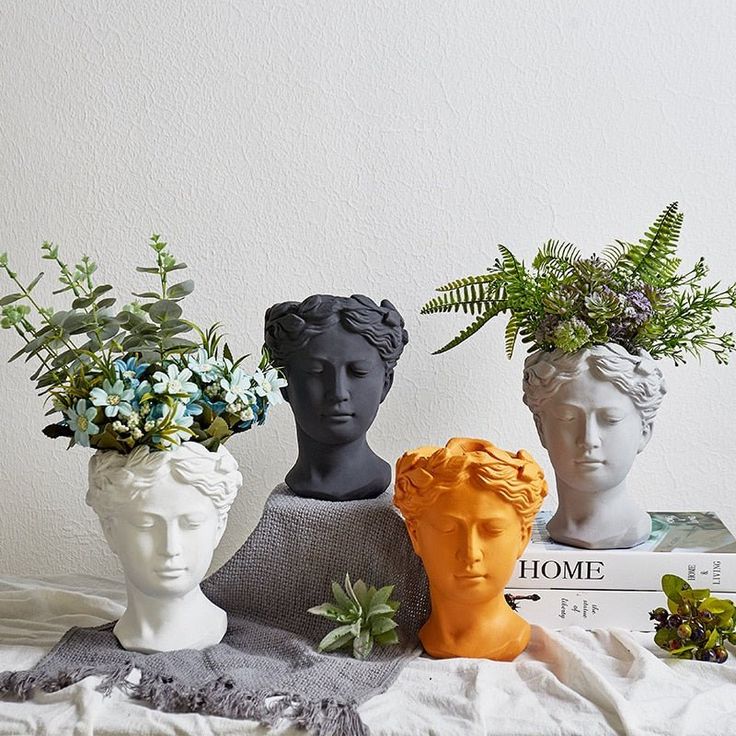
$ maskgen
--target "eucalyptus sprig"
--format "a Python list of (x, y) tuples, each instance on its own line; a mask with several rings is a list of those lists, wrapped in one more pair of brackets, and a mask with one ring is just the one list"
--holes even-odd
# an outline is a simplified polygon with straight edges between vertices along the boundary
[(377, 589), (372, 586), (368, 587), (361, 579), (351, 585), (350, 576), (346, 574), (343, 588), (336, 582), (331, 583), (334, 602), (328, 602), (309, 609), (309, 613), (325, 617), (341, 624), (326, 635), (317, 646), (320, 652), (328, 652), (351, 647), (353, 656), (359, 659), (367, 659), (375, 645), (392, 645), (398, 643), (397, 624), (393, 619), (400, 605), (398, 601), (390, 599), (394, 586), (387, 586)]
[(709, 589), (692, 589), (688, 582), (675, 575), (664, 575), (661, 582), (662, 588), (667, 598), (667, 608), (661, 607), (650, 612), (650, 620), (654, 620), (656, 630), (654, 641), (658, 646), (677, 658), (722, 663), (729, 657), (725, 644), (736, 645), (735, 617), (736, 609), (732, 601), (711, 596)]
[[(232, 435), (263, 423), (269, 406), (282, 401), (280, 390), (286, 383), (264, 353), (254, 374), (247, 373), (240, 367), (247, 354), (235, 360), (228, 345), (222, 342), (219, 322), (205, 330), (184, 318), (180, 302), (195, 289), (191, 279), (172, 283), (169, 275), (188, 266), (178, 261), (158, 234), (153, 234), (148, 245), (155, 252), (156, 266), (139, 266), (136, 271), (157, 276), (156, 288), (132, 295), (139, 298), (113, 313), (116, 301), (110, 284), (95, 284), (96, 263), (86, 254), (71, 268), (60, 256), (59, 247), (48, 241), (41, 244), (42, 258), (57, 264), (61, 286), (53, 295), (71, 292), (71, 309), (55, 310), (40, 303), (34, 290), (44, 274), (40, 273), (26, 285), (12, 268), (6, 253), (0, 254), (0, 266), (17, 289), (0, 300), (0, 327), (14, 330), (25, 343), (9, 360), (37, 358), (41, 364), (31, 377), (39, 393), (53, 404), (47, 415), (61, 413), (61, 418), (43, 430), (50, 437), (70, 437), (70, 443), (127, 453), (141, 443), (162, 451), (186, 441), (196, 441), (213, 450)], [(193, 330), (200, 339), (190, 339)]]
[(632, 353), (645, 348), (654, 358), (671, 357), (676, 365), (685, 361), (688, 355), (698, 356), (703, 352), (711, 351), (718, 363), (726, 363), (736, 344), (733, 332), (717, 333), (712, 317), (719, 309), (736, 307), (736, 285), (703, 284), (709, 269), (702, 257), (688, 270), (680, 273), (681, 260), (676, 253), (683, 217), (676, 202), (667, 207), (637, 243), (618, 242), (603, 249), (600, 255), (584, 258), (574, 244), (550, 240), (541, 247), (529, 268), (504, 246), (498, 245), (501, 256), (485, 274), (458, 279), (438, 288), (441, 294), (423, 305), (422, 314), (461, 312), (475, 316), (475, 320), (435, 353), (441, 353), (459, 345), (500, 313), (510, 313), (505, 332), (506, 353), (510, 359), (518, 337), (530, 346), (528, 351), (557, 349), (568, 352), (607, 342), (619, 343)]

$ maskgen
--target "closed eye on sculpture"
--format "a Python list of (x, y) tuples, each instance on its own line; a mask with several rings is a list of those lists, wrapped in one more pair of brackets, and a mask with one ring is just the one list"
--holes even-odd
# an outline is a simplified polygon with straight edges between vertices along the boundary
[(125, 517), (129, 524), (137, 528), (144, 529), (152, 528), (155, 524), (155, 519), (153, 516), (145, 514), (133, 514), (135, 515)]

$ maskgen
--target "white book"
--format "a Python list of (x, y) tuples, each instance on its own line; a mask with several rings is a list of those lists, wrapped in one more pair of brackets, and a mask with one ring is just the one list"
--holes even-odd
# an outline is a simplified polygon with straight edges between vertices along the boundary
[[(516, 599), (517, 612), (530, 623), (552, 629), (578, 626), (587, 629), (619, 627), (632, 631), (654, 631), (655, 622), (649, 619), (649, 611), (659, 607), (667, 607), (667, 599), (663, 591), (580, 590), (558, 589), (507, 589), (506, 593), (516, 596), (532, 597), (536, 599)], [(717, 592), (716, 597), (736, 600), (736, 593)]]
[(615, 590), (659, 590), (662, 574), (675, 574), (686, 580), (695, 588), (709, 588), (715, 596), (721, 591), (736, 590), (736, 539), (714, 512), (651, 512), (652, 532), (648, 539), (635, 547), (624, 549), (588, 550), (556, 543), (547, 535), (546, 524), (552, 515), (552, 511), (542, 510), (534, 521), (531, 541), (517, 564), (508, 586), (514, 588), (560, 588), (580, 590), (602, 589)]

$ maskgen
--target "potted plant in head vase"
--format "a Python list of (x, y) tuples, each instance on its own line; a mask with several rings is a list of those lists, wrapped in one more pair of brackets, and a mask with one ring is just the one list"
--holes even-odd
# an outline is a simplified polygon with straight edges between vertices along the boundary
[[(0, 301), (2, 327), (15, 330), (26, 344), (11, 359), (36, 357), (42, 363), (32, 377), (40, 393), (51, 400), (54, 422), (43, 430), (47, 436), (69, 438), (69, 447), (79, 445), (97, 450), (90, 460), (87, 502), (99, 517), (107, 541), (123, 565), (129, 605), (113, 630), (123, 648), (146, 652), (205, 647), (221, 641), (227, 626), (226, 613), (206, 598), (199, 587), (226, 526), (228, 511), (243, 481), (236, 461), (223, 444), (229, 437), (263, 423), (270, 405), (281, 402), (280, 389), (286, 383), (264, 354), (257, 371), (248, 374), (241, 365), (245, 357), (235, 360), (226, 344), (222, 346), (217, 324), (204, 331), (182, 317), (181, 300), (194, 289), (192, 281), (169, 283), (173, 272), (187, 267), (176, 260), (156, 234), (150, 240), (157, 265), (137, 269), (158, 276), (161, 289), (134, 295), (144, 299), (113, 313), (112, 286), (92, 283), (96, 265), (85, 255), (73, 270), (61, 260), (57, 246), (43, 243), (43, 259), (54, 261), (61, 271), (62, 292), (72, 295), (71, 309), (58, 312), (40, 305), (35, 289), (43, 273), (26, 286), (8, 264), (7, 254), (0, 255), (0, 266), (18, 289)], [(193, 331), (199, 339), (183, 337)]]
[(619, 241), (603, 250), (599, 256), (583, 257), (574, 245), (550, 240), (539, 250), (529, 268), (502, 245), (501, 256), (485, 274), (459, 279), (437, 289), (442, 293), (423, 306), (422, 314), (462, 311), (477, 315), (475, 321), (436, 353), (456, 347), (500, 313), (511, 313), (505, 332), (506, 353), (510, 359), (518, 337), (530, 346), (523, 377), (524, 401), (532, 412), (541, 442), (548, 451), (556, 476), (558, 507), (547, 528), (553, 540), (585, 548), (631, 547), (645, 540), (650, 532), (650, 518), (627, 489), (626, 478), (637, 454), (645, 448), (652, 434), (654, 418), (667, 389), (657, 359), (671, 357), (677, 366), (688, 356), (710, 351), (719, 363), (725, 364), (735, 345), (732, 333), (717, 334), (711, 318), (718, 309), (736, 306), (736, 286), (703, 285), (708, 270), (703, 257), (686, 272), (675, 254), (683, 217), (675, 202), (667, 207), (636, 245)]

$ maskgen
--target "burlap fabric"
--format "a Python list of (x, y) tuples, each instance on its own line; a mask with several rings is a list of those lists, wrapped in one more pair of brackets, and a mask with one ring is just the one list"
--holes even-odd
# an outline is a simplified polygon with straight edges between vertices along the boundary
[[(429, 612), (428, 587), (421, 561), (413, 552), (402, 520), (391, 504), (391, 489), (374, 500), (332, 502), (298, 498), (282, 484), (269, 497), (259, 524), (237, 553), (202, 585), (207, 596), (229, 613), (229, 627), (222, 643), (202, 651), (189, 650), (145, 655), (122, 650), (112, 632), (113, 623), (93, 629), (72, 628), (40, 663), (29, 671), (0, 673), (0, 693), (20, 698), (31, 697), (35, 688), (53, 692), (90, 675), (104, 676), (100, 689), (110, 691), (115, 686), (161, 710), (194, 712), (255, 720), (273, 726), (284, 718), (320, 736), (349, 736), (368, 734), (357, 712), (357, 705), (389, 687), (406, 661), (417, 654), (417, 633)], [(334, 624), (305, 611), (331, 598), (330, 582), (343, 579), (346, 572), (376, 586), (395, 584), (394, 597), (402, 602), (397, 617), (402, 646), (375, 648), (368, 661), (358, 661), (344, 653), (318, 654), (315, 646)]]

